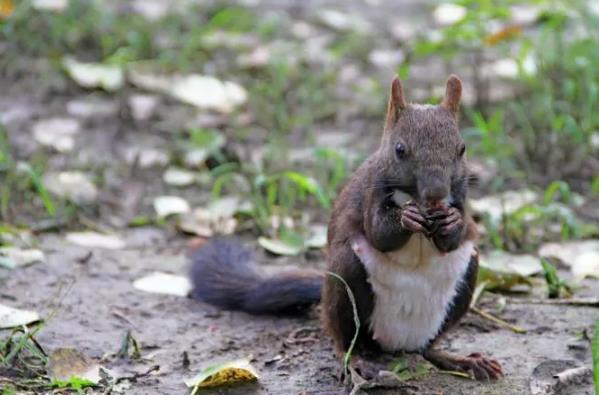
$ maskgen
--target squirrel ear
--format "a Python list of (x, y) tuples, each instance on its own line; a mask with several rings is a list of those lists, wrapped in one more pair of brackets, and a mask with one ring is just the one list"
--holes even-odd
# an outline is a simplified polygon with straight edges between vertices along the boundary
[(385, 125), (385, 129), (391, 128), (396, 122), (398, 118), (400, 110), (406, 108), (407, 104), (404, 97), (402, 84), (398, 76), (395, 76), (391, 84), (391, 88), (386, 119)]
[(457, 76), (452, 74), (449, 77), (446, 84), (446, 93), (441, 105), (456, 114), (459, 112), (459, 106), (461, 97), (462, 89), (462, 85), (461, 81)]

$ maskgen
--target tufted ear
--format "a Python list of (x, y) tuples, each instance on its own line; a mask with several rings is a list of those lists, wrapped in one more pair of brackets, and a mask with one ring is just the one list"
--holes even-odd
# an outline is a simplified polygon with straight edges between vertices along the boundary
[(407, 104), (404, 97), (402, 84), (398, 76), (395, 76), (391, 84), (391, 88), (385, 124), (385, 130), (392, 128), (397, 121), (400, 111), (406, 108)]
[(459, 108), (462, 91), (462, 85), (461, 81), (457, 76), (452, 74), (449, 77), (446, 84), (446, 93), (441, 105), (456, 114), (459, 112)]

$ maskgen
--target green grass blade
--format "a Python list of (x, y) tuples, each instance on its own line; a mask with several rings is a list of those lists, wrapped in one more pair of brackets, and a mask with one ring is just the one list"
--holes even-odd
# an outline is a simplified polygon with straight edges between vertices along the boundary
[(347, 375), (349, 363), (359, 334), (360, 326), (360, 321), (358, 313), (357, 308), (355, 297), (351, 289), (347, 283), (342, 277), (335, 273), (328, 271), (326, 273), (340, 281), (345, 287), (348, 295), (349, 300), (352, 305), (355, 326), (356, 328), (354, 336), (346, 353), (344, 357), (343, 364), (344, 371)]
[(37, 172), (29, 165), (25, 164), (23, 168), (29, 176), (38, 194), (41, 199), (44, 206), (49, 215), (54, 216), (56, 211), (54, 203)]

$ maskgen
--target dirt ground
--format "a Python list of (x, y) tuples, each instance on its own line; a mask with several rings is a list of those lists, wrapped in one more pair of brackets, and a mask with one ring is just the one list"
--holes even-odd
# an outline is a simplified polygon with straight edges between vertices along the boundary
[[(187, 298), (144, 293), (133, 288), (131, 281), (153, 271), (186, 274), (185, 242), (156, 229), (141, 228), (127, 234), (128, 248), (119, 251), (93, 250), (72, 246), (56, 236), (44, 237), (41, 245), (48, 254), (48, 263), (33, 266), (11, 273), (0, 293), (0, 302), (37, 310), (49, 319), (38, 340), (49, 350), (59, 347), (73, 347), (90, 356), (99, 358), (118, 351), (123, 336), (129, 329), (142, 346), (143, 362), (120, 361), (109, 356), (105, 365), (127, 372), (144, 372), (154, 365), (160, 365), (158, 373), (138, 380), (127, 392), (131, 394), (183, 394), (188, 391), (183, 382), (209, 361), (216, 362), (251, 356), (261, 378), (258, 384), (208, 393), (313, 394), (337, 394), (346, 391), (339, 383), (340, 364), (334, 358), (331, 343), (320, 331), (316, 311), (301, 317), (256, 317), (244, 313), (223, 311)], [(590, 366), (590, 342), (576, 339), (583, 331), (590, 332), (597, 315), (597, 308), (513, 303), (509, 297), (502, 318), (527, 330), (526, 334), (515, 334), (471, 313), (442, 343), (442, 348), (463, 354), (480, 351), (501, 361), (506, 377), (494, 383), (480, 383), (436, 372), (423, 379), (410, 382), (417, 394), (529, 394), (531, 380), (546, 378), (568, 367)], [(561, 394), (592, 394), (592, 384), (588, 379), (584, 384), (567, 387)], [(579, 296), (599, 296), (598, 284), (589, 282)], [(189, 354), (190, 369), (183, 367), (183, 352)], [(486, 296), (483, 306), (493, 307), (492, 298)], [(399, 390), (387, 389), (376, 393), (404, 393)]]
[[(0, 269), (0, 303), (37, 311), (47, 319), (37, 341), (48, 351), (61, 347), (72, 347), (91, 357), (104, 360), (103, 365), (125, 374), (143, 373), (157, 364), (159, 371), (140, 378), (127, 390), (127, 394), (186, 394), (190, 391), (183, 382), (208, 364), (249, 357), (261, 376), (257, 384), (208, 392), (227, 394), (339, 394), (348, 391), (339, 381), (341, 368), (334, 356), (331, 341), (320, 331), (317, 308), (300, 317), (252, 316), (244, 313), (224, 311), (188, 298), (147, 293), (134, 289), (133, 280), (155, 271), (185, 275), (188, 269), (185, 256), (189, 241), (168, 226), (160, 228), (147, 226), (122, 230), (127, 247), (118, 250), (92, 249), (76, 246), (66, 241), (62, 232), (39, 235), (40, 248), (47, 256), (47, 262), (10, 271)], [(496, 315), (527, 330), (519, 335), (471, 312), (441, 343), (442, 348), (461, 354), (481, 352), (501, 362), (506, 376), (494, 383), (481, 383), (435, 371), (424, 378), (408, 382), (409, 389), (376, 389), (370, 393), (403, 394), (410, 389), (419, 394), (493, 394), (502, 395), (531, 393), (531, 383), (552, 381), (552, 375), (568, 368), (591, 365), (591, 346), (584, 334), (590, 334), (599, 313), (597, 307), (565, 306), (536, 303), (545, 298), (543, 280), (538, 278), (532, 294), (502, 296), (485, 294), (480, 305), (493, 313), (504, 297), (505, 308)], [(65, 170), (76, 168), (107, 170), (107, 188), (117, 189), (131, 165), (125, 162), (128, 148), (156, 148), (171, 153), (174, 138), (170, 131), (179, 129), (195, 116), (192, 109), (160, 97), (157, 113), (151, 121), (135, 123), (118, 111), (81, 117), (82, 131), (78, 137), (76, 155), (49, 157), (47, 168)], [(68, 102), (93, 102), (97, 108), (107, 104), (119, 109), (131, 92), (125, 89), (116, 95), (89, 93), (66, 82), (64, 74), (49, 71), (48, 60), (39, 60), (27, 75), (10, 76), (0, 75), (0, 113), (18, 157), (30, 157), (38, 148), (32, 141), (29, 131), (35, 120), (65, 115)], [(142, 210), (151, 211), (152, 197), (172, 191), (161, 182), (161, 173), (154, 169), (145, 169), (138, 177), (147, 187), (141, 204)], [(405, 20), (408, 14), (423, 12), (418, 1), (402, 1), (401, 12), (393, 5), (372, 12), (372, 21), (389, 20), (395, 13)], [(377, 142), (369, 133), (380, 128), (382, 122), (342, 130), (352, 137), (345, 139), (347, 146), (359, 141), (362, 149)], [(119, 359), (114, 356), (128, 330), (140, 342), (142, 359), (137, 361)], [(308, 257), (276, 258), (263, 256), (265, 263), (275, 265), (299, 263), (324, 268), (324, 257), (320, 253)], [(195, 206), (209, 201), (208, 190), (194, 187), (175, 191)], [(592, 380), (589, 376), (554, 393), (580, 395), (592, 393)], [(599, 281), (585, 280), (576, 297), (599, 297)], [(285, 5), (295, 16), (310, 12), (310, 6), (333, 5), (340, 2), (312, 1), (306, 7)], [(411, 89), (415, 91), (419, 80), (428, 80), (432, 70), (414, 70)], [(354, 2), (356, 13), (373, 8), (368, 2)], [(184, 353), (189, 356), (189, 368), (184, 365)], [(255, 247), (255, 239), (247, 242)]]

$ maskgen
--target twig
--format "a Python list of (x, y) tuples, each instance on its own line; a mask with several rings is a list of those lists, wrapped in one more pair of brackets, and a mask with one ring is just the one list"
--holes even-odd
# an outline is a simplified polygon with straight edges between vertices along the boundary
[(482, 317), (491, 321), (501, 326), (508, 328), (514, 332), (521, 334), (526, 333), (526, 329), (513, 325), (478, 308), (472, 305), (471, 310)]
[(140, 373), (135, 373), (131, 376), (128, 376), (120, 377), (114, 382), (117, 383), (127, 380), (130, 381), (135, 382), (137, 379), (149, 376), (150, 375), (155, 372), (160, 370), (160, 366), (158, 365), (152, 365), (147, 371)]
[(530, 304), (553, 305), (564, 305), (578, 307), (599, 307), (599, 298), (587, 297), (589, 298), (580, 298), (558, 299), (523, 299), (513, 298), (509, 299), (509, 303), (520, 304)]
[(472, 380), (473, 378), (471, 375), (465, 372), (458, 371), (444, 370), (438, 370), (439, 373), (450, 375), (454, 376), (459, 377), (470, 379)]

